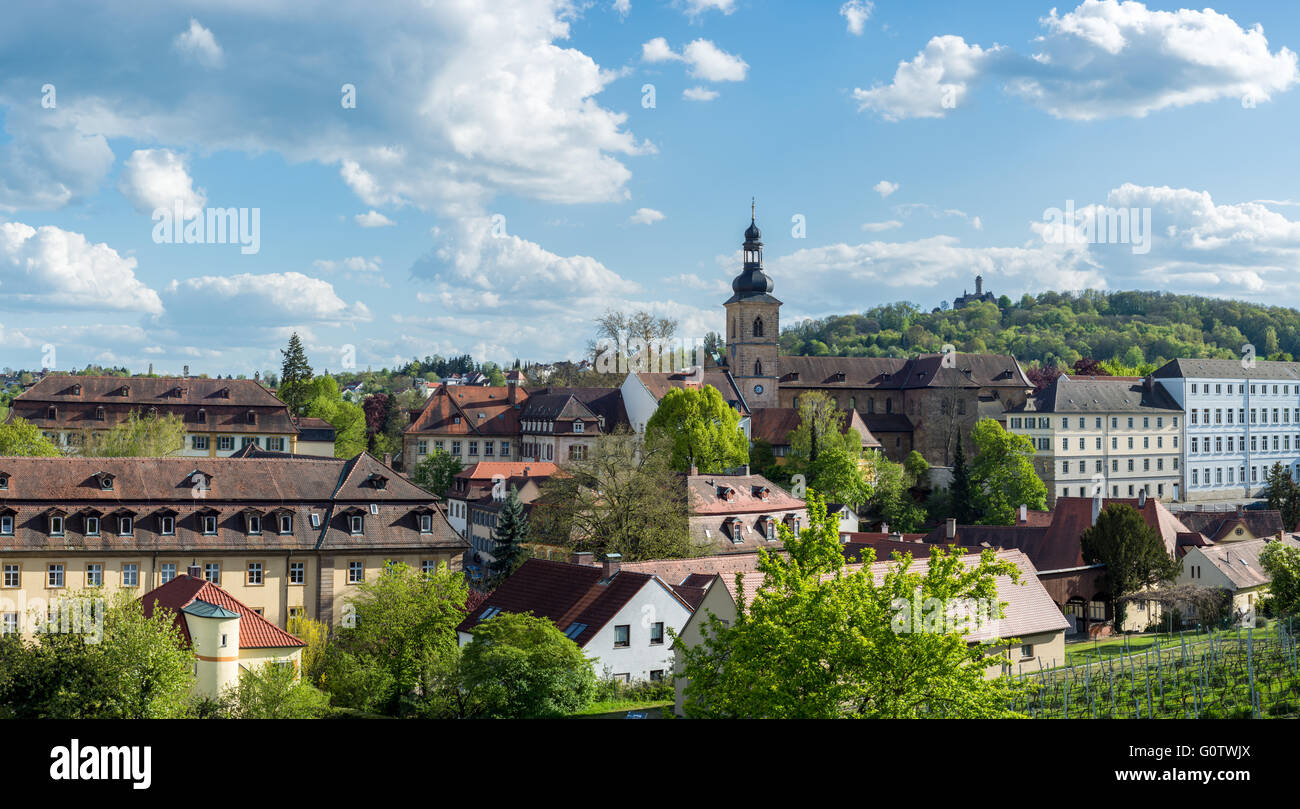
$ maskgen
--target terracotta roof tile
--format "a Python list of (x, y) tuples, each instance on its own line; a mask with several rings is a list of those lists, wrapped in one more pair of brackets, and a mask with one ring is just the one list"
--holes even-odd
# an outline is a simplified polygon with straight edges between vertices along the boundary
[(223, 589), (211, 582), (184, 574), (180, 574), (170, 581), (144, 594), (140, 599), (145, 616), (152, 616), (155, 607), (171, 609), (176, 613), (175, 623), (188, 642), (192, 642), (182, 609), (197, 601), (202, 601), (240, 614), (239, 639), (239, 648), (279, 648), (302, 647), (307, 645), (295, 636), (283, 630), (247, 606)]

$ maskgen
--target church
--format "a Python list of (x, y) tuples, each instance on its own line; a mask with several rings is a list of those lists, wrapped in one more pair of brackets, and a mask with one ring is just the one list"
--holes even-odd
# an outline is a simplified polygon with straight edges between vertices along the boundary
[[(781, 356), (779, 341), (781, 299), (774, 297), (775, 281), (763, 271), (762, 235), (751, 211), (751, 223), (744, 233), (742, 270), (732, 282), (733, 295), (722, 304), (726, 312), (725, 353), (716, 363), (728, 371), (743, 398), (742, 409), (751, 412), (762, 408), (797, 407), (800, 396), (816, 390), (830, 396), (841, 409), (856, 410), (889, 459), (900, 461), (915, 448), (934, 466), (949, 466), (960, 435), (968, 458), (973, 451), (969, 435), (978, 418), (999, 418), (1006, 409), (1023, 404), (1035, 388), (1016, 359), (1010, 355), (958, 353), (921, 355), (911, 358)], [(977, 278), (977, 295), (993, 297), (982, 291), (982, 278)]]

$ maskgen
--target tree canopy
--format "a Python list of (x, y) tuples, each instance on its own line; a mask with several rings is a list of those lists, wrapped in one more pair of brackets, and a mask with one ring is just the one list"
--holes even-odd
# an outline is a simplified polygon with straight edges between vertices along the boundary
[(970, 466), (971, 501), (980, 524), (997, 525), (1013, 525), (1018, 507), (1025, 504), (1031, 509), (1041, 510), (1046, 508), (1047, 488), (1034, 470), (1032, 460), (1036, 450), (1027, 436), (1009, 433), (995, 419), (980, 419), (971, 433), (977, 452)]
[(1082, 533), (1081, 542), (1084, 561), (1089, 564), (1106, 564), (1106, 578), (1112, 597), (1116, 600), (1115, 623), (1117, 628), (1122, 626), (1124, 611), (1122, 597), (1174, 579), (1180, 570), (1180, 563), (1170, 555), (1159, 533), (1147, 523), (1136, 509), (1124, 503), (1111, 503), (1099, 513), (1096, 523)]
[(727, 469), (742, 466), (748, 462), (748, 444), (739, 424), (739, 413), (726, 403), (717, 389), (708, 384), (697, 388), (673, 388), (664, 395), (645, 427), (646, 442), (666, 441), (671, 448), (671, 464), (678, 471), (687, 472), (693, 464), (702, 473), (720, 473)]

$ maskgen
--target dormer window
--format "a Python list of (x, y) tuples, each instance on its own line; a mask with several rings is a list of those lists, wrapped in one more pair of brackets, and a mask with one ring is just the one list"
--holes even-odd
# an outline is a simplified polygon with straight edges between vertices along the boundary
[(378, 474), (371, 474), (368, 479), (369, 484), (374, 488), (380, 490), (385, 490), (386, 488), (388, 478)]
[(291, 514), (282, 514), (279, 519), (279, 533), (283, 535), (293, 533), (293, 519)]
[(205, 409), (201, 409), (197, 411), (196, 419), (198, 423), (202, 424), (207, 422), (207, 414)]
[(130, 388), (128, 385), (124, 385), (118, 390), (118, 394), (124, 398), (129, 397), (130, 393)]
[(133, 518), (129, 516), (121, 516), (119, 519), (118, 536), (133, 536)]
[(246, 415), (247, 424), (252, 425), (257, 425), (257, 416), (256, 412), (249, 410)]
[(57, 420), (57, 408), (54, 406), (48, 406), (47, 409), (47, 420)]
[(218, 390), (218, 397), (224, 399), (230, 399), (230, 389), (227, 387)]
[(64, 536), (64, 517), (61, 515), (53, 514), (49, 516), (49, 532), (51, 536)]
[(161, 515), (159, 519), (159, 533), (162, 535), (171, 536), (175, 536), (175, 517), (172, 515)]
[(428, 514), (421, 514), (419, 517), (419, 525), (421, 533), (427, 534), (432, 532), (432, 515)]
[(14, 536), (14, 518), (13, 514), (0, 514), (0, 535), (9, 536)]
[(76, 396), (80, 396), (82, 392), (81, 384), (74, 384), (71, 388), (71, 395)]
[(105, 407), (97, 406), (95, 412), (95, 419), (98, 421), (104, 421), (106, 417)]
[(350, 515), (350, 531), (352, 535), (359, 535), (363, 533), (363, 516), (358, 514)]
[(573, 432), (578, 433), (583, 433), (585, 428), (584, 422), (580, 421), (575, 421), (573, 424)]
[(247, 528), (247, 533), (251, 535), (261, 535), (261, 519), (260, 515), (254, 514), (249, 514), (246, 516)]
[(453, 424), (460, 424), (461, 420), (460, 416), (457, 416), (453, 417)]
[(209, 514), (207, 515), (203, 515), (201, 519), (202, 531), (204, 535), (215, 535), (217, 532), (217, 519), (216, 515)]
[(100, 473), (98, 476), (98, 482), (101, 490), (110, 491), (114, 489), (114, 476), (108, 473)]
[(85, 516), (85, 536), (99, 536), (100, 532), (100, 521), (98, 516)]
[(8, 490), (10, 487), (10, 477), (6, 474), (0, 474), (0, 490)]

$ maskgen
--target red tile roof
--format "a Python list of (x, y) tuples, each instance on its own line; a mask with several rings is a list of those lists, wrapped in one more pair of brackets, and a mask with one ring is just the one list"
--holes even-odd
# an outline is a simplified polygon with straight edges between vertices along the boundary
[(141, 600), (145, 616), (151, 616), (157, 606), (175, 611), (175, 624), (180, 629), (188, 643), (192, 641), (182, 609), (197, 601), (202, 601), (240, 614), (239, 648), (281, 648), (302, 647), (307, 645), (295, 636), (281, 629), (218, 586), (203, 579), (181, 574), (175, 578), (143, 595)]
[[(696, 515), (755, 513), (801, 509), (805, 507), (804, 501), (791, 495), (763, 476), (754, 474), (746, 475), (697, 474), (687, 476), (687, 485), (690, 513)], [(766, 489), (766, 500), (760, 495)]]

